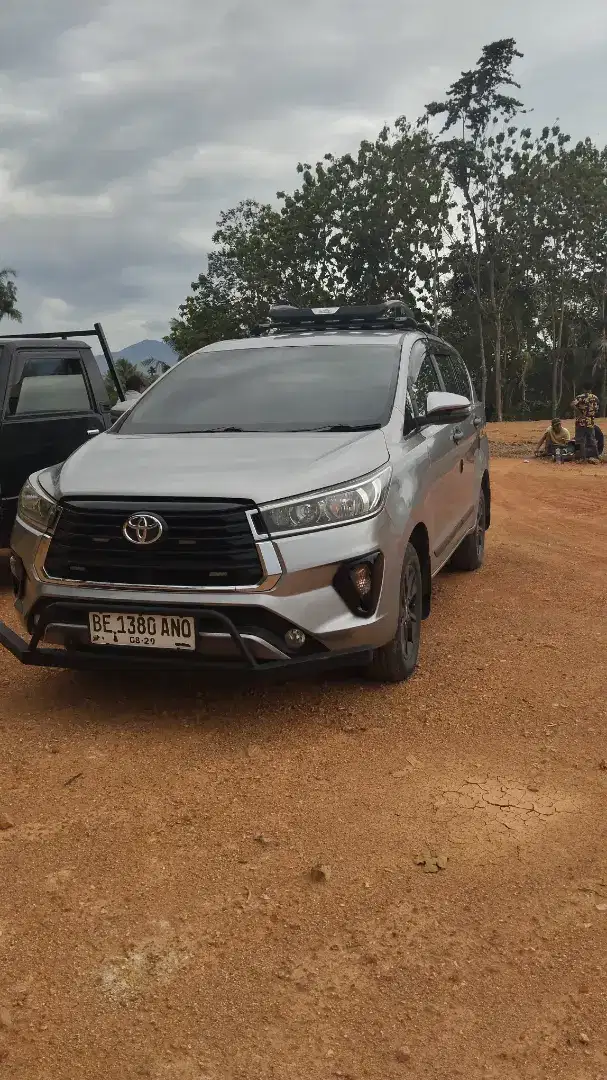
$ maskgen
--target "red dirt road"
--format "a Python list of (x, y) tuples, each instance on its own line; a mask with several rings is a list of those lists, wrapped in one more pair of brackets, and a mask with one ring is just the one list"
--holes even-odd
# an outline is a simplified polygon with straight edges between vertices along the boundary
[[(442, 575), (425, 632), (421, 670), (407, 687), (382, 688), (341, 677), (268, 685), (135, 677), (108, 678), (21, 669), (7, 654), (0, 657), (0, 826), (0, 871), (0, 1076), (13, 1080), (305, 1080), (409, 1078), (439, 1080), (600, 1080), (607, 1078), (607, 467), (567, 467), (499, 460), (493, 463), (494, 515), (485, 569), (478, 575)], [(311, 881), (310, 869), (319, 862), (331, 870), (327, 880)]]

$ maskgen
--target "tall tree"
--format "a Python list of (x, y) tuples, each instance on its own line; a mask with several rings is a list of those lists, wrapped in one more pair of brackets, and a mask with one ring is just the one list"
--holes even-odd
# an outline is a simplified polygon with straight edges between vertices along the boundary
[[(502, 414), (501, 387), (501, 357), (503, 302), (499, 293), (498, 276), (503, 269), (504, 247), (508, 246), (511, 221), (504, 212), (504, 192), (505, 168), (514, 151), (513, 138), (517, 128), (510, 122), (524, 107), (518, 99), (502, 91), (504, 87), (519, 88), (512, 75), (513, 59), (522, 57), (513, 38), (498, 40), (485, 46), (475, 68), (464, 72), (448, 89), (446, 100), (432, 102), (426, 108), (426, 118), (444, 117), (441, 134), (458, 133), (442, 143), (443, 159), (462, 202), (458, 218), (464, 241), (471, 249), (481, 367), (481, 396), (485, 401), (487, 382), (484, 318), (488, 313), (493, 321), (496, 412), (500, 419)], [(506, 282), (510, 281), (510, 271), (505, 269)]]

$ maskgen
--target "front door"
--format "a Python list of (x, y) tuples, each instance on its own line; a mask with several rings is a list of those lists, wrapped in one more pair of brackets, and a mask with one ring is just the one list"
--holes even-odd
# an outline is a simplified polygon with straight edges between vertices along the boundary
[(462, 532), (467, 531), (475, 519), (480, 487), (480, 476), (477, 469), (477, 460), (480, 444), (479, 432), (482, 425), (482, 408), (476, 401), (471, 381), (467, 370), (460, 356), (451, 347), (436, 342), (433, 346), (433, 353), (445, 391), (467, 397), (472, 403), (473, 407), (469, 417), (452, 427), (452, 436), (454, 440), (457, 459), (457, 466), (460, 474), (457, 490), (457, 520)]
[(68, 347), (59, 349), (55, 345), (51, 348), (21, 348), (13, 356), (0, 427), (0, 493), (7, 510), (15, 503), (22, 485), (31, 473), (64, 461), (78, 447), (103, 429), (106, 425), (95, 404), (79, 348)]
[(453, 425), (424, 423), (427, 395), (432, 392), (439, 392), (443, 389), (435, 362), (427, 344), (425, 340), (413, 344), (409, 364), (409, 389), (417, 417), (423, 422), (419, 432), (426, 443), (429, 461), (428, 510), (430, 520), (428, 524), (433, 558), (441, 563), (456, 535), (460, 502), (459, 492), (461, 481), (459, 469), (459, 455), (453, 439)]

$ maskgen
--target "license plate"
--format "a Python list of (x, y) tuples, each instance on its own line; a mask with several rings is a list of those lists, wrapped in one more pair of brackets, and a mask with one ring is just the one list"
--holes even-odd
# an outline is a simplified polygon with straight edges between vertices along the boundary
[(91, 644), (181, 650), (195, 650), (195, 620), (191, 617), (136, 613), (119, 613), (89, 612), (89, 619)]

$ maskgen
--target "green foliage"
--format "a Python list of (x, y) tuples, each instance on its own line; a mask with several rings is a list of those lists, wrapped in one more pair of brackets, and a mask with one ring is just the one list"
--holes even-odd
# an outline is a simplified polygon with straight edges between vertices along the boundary
[(5, 317), (21, 323), (22, 318), (21, 313), (16, 306), (17, 298), (17, 291), (14, 279), (15, 277), (15, 271), (5, 268), (0, 271), (0, 320)]
[(564, 412), (582, 378), (590, 378), (607, 405), (607, 151), (586, 140), (574, 147), (556, 123), (535, 134), (523, 120), (524, 104), (510, 92), (520, 89), (512, 71), (520, 53), (513, 38), (486, 44), (475, 67), (465, 72), (447, 89), (444, 100), (432, 102), (414, 127), (403, 116), (381, 130), (375, 141), (363, 141), (355, 154), (327, 155), (315, 165), (299, 163), (295, 190), (278, 192), (276, 206), (246, 200), (220, 215), (206, 271), (194, 283), (165, 339), (181, 357), (218, 339), (245, 337), (276, 301), (313, 305), (368, 302), (399, 296), (459, 348), (496, 416)]

